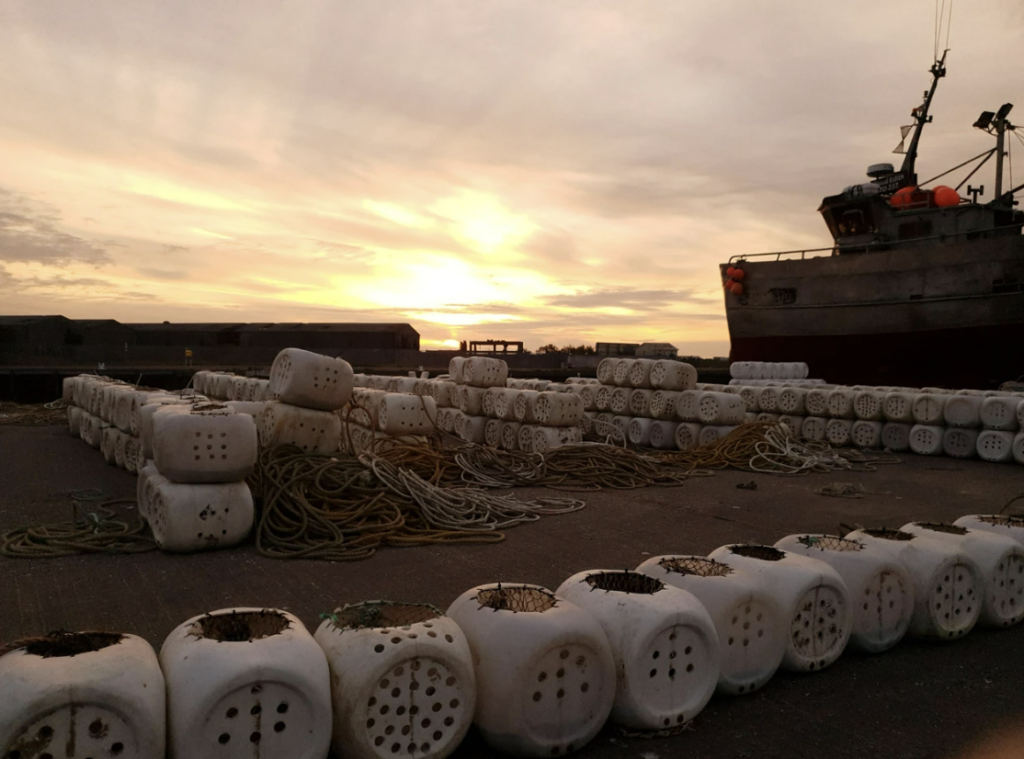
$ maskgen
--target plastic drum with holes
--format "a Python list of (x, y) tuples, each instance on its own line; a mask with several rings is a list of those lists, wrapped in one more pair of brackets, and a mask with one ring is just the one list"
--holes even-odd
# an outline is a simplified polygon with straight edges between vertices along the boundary
[(251, 531), (254, 523), (254, 502), (247, 482), (204, 484), (186, 484), (172, 482), (158, 475), (145, 481), (146, 511), (145, 517), (152, 530), (154, 541), (161, 550), (172, 552), (193, 552), (234, 546), (246, 539)]
[(339, 608), (321, 624), (314, 636), (326, 654), (332, 675), (334, 724), (332, 743), (336, 755), (361, 759), (381, 759), (398, 755), (427, 759), (440, 759), (451, 754), (459, 745), (472, 723), (476, 700), (476, 687), (469, 646), (459, 626), (434, 607), (424, 604), (397, 604), (373, 601)]
[(737, 544), (721, 546), (707, 557), (754, 574), (760, 581), (763, 591), (773, 596), (783, 613), (783, 626), (786, 631), (786, 646), (781, 666), (792, 671), (817, 671), (830, 665), (843, 653), (850, 635), (852, 622), (849, 592), (840, 575), (827, 563), (801, 555), (785, 552), (771, 546)]
[(1012, 537), (945, 523), (911, 522), (900, 529), (912, 534), (925, 536), (948, 542), (964, 552), (976, 563), (980, 571), (983, 584), (983, 602), (978, 624), (989, 627), (1007, 627), (1019, 623), (1024, 616), (1024, 547)]
[(674, 728), (691, 721), (707, 704), (714, 692), (720, 669), (718, 636), (711, 618), (701, 602), (690, 593), (642, 573), (619, 570), (593, 570), (572, 575), (555, 593), (584, 608), (598, 621), (608, 638), (618, 679), (611, 719), (618, 724), (633, 730), (662, 730)]
[(774, 598), (762, 589), (756, 576), (704, 557), (677, 555), (652, 557), (637, 567), (637, 571), (680, 589), (688, 591), (702, 603), (714, 623), (721, 655), (717, 689), (724, 694), (739, 695), (753, 692), (769, 681), (780, 665), (785, 649), (787, 631), (782, 622), (782, 612)]
[(152, 759), (165, 756), (165, 686), (155, 652), (145, 640), (137, 636), (98, 632), (69, 633), (60, 632), (25, 640), (0, 657), (0, 691), (0, 755), (5, 759), (77, 756), (122, 759)]
[(218, 404), (198, 404), (194, 406), (164, 406), (153, 416), (153, 458), (160, 473), (174, 482), (193, 483), (237, 482), (243, 480), (251, 473), (256, 462), (258, 449), (256, 425), (252, 417)]
[(296, 348), (286, 348), (278, 353), (270, 369), (269, 391), (288, 404), (327, 411), (341, 409), (349, 400), (353, 390), (354, 375), (351, 365), (343, 359), (325, 356)]
[(1024, 546), (1024, 517), (1005, 515), (966, 515), (956, 520), (953, 524), (973, 530), (980, 530), (1011, 538)]
[(596, 736), (610, 713), (615, 695), (616, 678), (612, 656), (604, 631), (589, 613), (541, 586), (518, 584), (487, 584), (464, 592), (446, 611), (465, 633), (473, 656), (477, 688), (476, 724), (485, 740), (499, 750), (522, 756), (560, 756), (580, 748)]
[(956, 639), (965, 635), (974, 627), (981, 613), (983, 586), (980, 570), (975, 562), (955, 546), (932, 538), (893, 529), (869, 528), (854, 531), (845, 536), (885, 551), (901, 562), (910, 574), (914, 587), (915, 607), (908, 632), (911, 636), (947, 640)]
[(168, 759), (195, 759), (199, 757), (222, 757), (226, 759), (326, 759), (330, 746), (332, 718), (329, 668), (325, 654), (300, 621), (289, 613), (274, 609), (240, 608), (216, 611), (190, 619), (173, 630), (162, 645), (159, 657), (167, 685)]
[(876, 653), (888, 650), (901, 640), (909, 627), (914, 608), (914, 594), (912, 581), (905, 567), (887, 552), (861, 541), (827, 535), (805, 534), (787, 536), (776, 543), (775, 547), (787, 552), (801, 554), (827, 563), (841, 576), (849, 591), (852, 607), (852, 621), (849, 645), (862, 651)]
[[(260, 445), (265, 449), (281, 445), (293, 445), (310, 454), (329, 455), (339, 450), (341, 444), (342, 428), (341, 418), (333, 412), (310, 409), (277, 401), (267, 402), (256, 421)], [(352, 421), (357, 422), (373, 420), (379, 413), (379, 406), (375, 405), (374, 410), (361, 414), (355, 411), (350, 414)], [(381, 394), (377, 400), (388, 396)], [(419, 405), (420, 398), (413, 401)]]

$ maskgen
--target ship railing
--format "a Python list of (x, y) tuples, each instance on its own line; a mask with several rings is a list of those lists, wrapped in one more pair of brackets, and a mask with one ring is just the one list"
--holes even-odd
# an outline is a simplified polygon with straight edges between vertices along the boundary
[[(1002, 225), (988, 230), (967, 231), (896, 240), (879, 240), (872, 242), (847, 245), (846, 250), (851, 253), (858, 253), (888, 249), (895, 245), (902, 246), (915, 243), (939, 240), (945, 241), (965, 240), (998, 236), (1015, 231), (1019, 233), (1024, 229), (1024, 224), (1016, 223), (1009, 225)], [(774, 252), (768, 252), (749, 254), (736, 254), (727, 259), (730, 264), (747, 260), (773, 258), (778, 261), (785, 257), (804, 259), (810, 254), (834, 255), (843, 251), (843, 246), (835, 245), (830, 247)]]

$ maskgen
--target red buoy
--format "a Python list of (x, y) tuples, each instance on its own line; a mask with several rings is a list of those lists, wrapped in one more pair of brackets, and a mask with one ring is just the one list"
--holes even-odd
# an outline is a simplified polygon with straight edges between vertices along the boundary
[(733, 282), (730, 288), (731, 294), (738, 296), (742, 295), (744, 290), (743, 285), (739, 282)]
[(734, 272), (731, 276), (735, 281), (740, 282), (744, 279), (745, 275), (744, 269), (736, 268)]
[(894, 208), (900, 209), (908, 207), (913, 202), (913, 194), (917, 191), (917, 187), (903, 187), (896, 191), (890, 198), (890, 205)]
[(727, 268), (726, 273), (729, 278), (733, 277), (735, 271), (734, 267), (731, 266)]
[(960, 204), (960, 197), (956, 190), (947, 186), (938, 186), (934, 188), (933, 195), (935, 204), (939, 207), (952, 207)]

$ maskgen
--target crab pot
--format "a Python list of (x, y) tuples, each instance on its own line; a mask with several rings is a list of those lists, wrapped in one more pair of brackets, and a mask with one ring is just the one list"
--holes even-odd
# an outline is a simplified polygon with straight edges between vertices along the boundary
[(909, 445), (912, 452), (919, 455), (940, 455), (943, 450), (943, 442), (944, 428), (939, 426), (933, 426), (917, 424), (911, 428)]
[(747, 412), (751, 412), (758, 413), (760, 410), (758, 396), (758, 389), (750, 386), (744, 386), (739, 389), (739, 394), (744, 403)]
[(462, 366), (462, 379), (464, 384), (480, 388), (505, 387), (508, 376), (508, 366), (504, 360), (480, 356), (474, 356), (466, 359)]
[(1012, 454), (1015, 461), (1019, 464), (1024, 464), (1024, 431), (1017, 434), (1014, 438), (1012, 448)]
[(703, 556), (656, 556), (641, 564), (636, 571), (690, 593), (703, 604), (714, 624), (721, 654), (717, 686), (719, 692), (732, 695), (751, 693), (765, 684), (777, 671), (785, 651), (787, 631), (783, 622), (782, 611), (774, 597), (763, 589), (754, 575)]
[(570, 386), (572, 392), (578, 395), (584, 411), (592, 411), (596, 409), (595, 400), (596, 387), (592, 384), (572, 383)]
[(652, 420), (648, 418), (637, 417), (631, 419), (627, 429), (627, 435), (629, 442), (634, 445), (646, 447), (650, 447), (650, 436)]
[(80, 428), (83, 411), (79, 407), (72, 405), (68, 405), (66, 413), (69, 431), (71, 435), (80, 437)]
[(606, 411), (610, 409), (611, 394), (615, 388), (612, 386), (601, 385), (596, 388), (594, 396), (595, 405), (595, 409), (599, 411)]
[(852, 420), (841, 418), (830, 418), (826, 424), (825, 439), (832, 445), (836, 447), (842, 447), (846, 446), (850, 443), (853, 425)]
[(571, 444), (577, 444), (582, 442), (582, 430), (578, 427), (567, 427), (533, 426), (532, 452), (537, 453), (542, 453), (549, 450)]
[(700, 445), (700, 441), (702, 426), (696, 423), (688, 423), (684, 422), (679, 424), (675, 431), (674, 442), (677, 449), (681, 451), (688, 451)]
[(613, 378), (612, 383), (617, 386), (621, 387), (626, 386), (631, 386), (630, 377), (632, 369), (635, 359), (620, 359), (615, 366), (613, 373)]
[(882, 433), (884, 426), (882, 422), (874, 421), (859, 420), (854, 422), (851, 428), (850, 437), (856, 447), (864, 449), (878, 449), (882, 447)]
[(522, 423), (533, 424), (538, 423), (534, 413), (534, 403), (539, 394), (537, 391), (524, 390), (519, 392), (514, 401), (514, 408), (516, 420)]
[(652, 388), (650, 376), (651, 371), (656, 362), (654, 359), (642, 358), (633, 360), (630, 368), (628, 378), (628, 385), (637, 388), (643, 388), (648, 389)]
[(164, 678), (152, 647), (141, 637), (105, 632), (55, 632), (42, 637), (27, 639), (23, 644), (0, 657), (0, 681), (3, 685), (0, 701), (0, 755), (5, 759), (43, 759), (47, 757), (113, 757), (117, 759), (151, 759), (164, 756), (166, 743)]
[(675, 403), (676, 416), (679, 420), (685, 422), (698, 422), (699, 418), (700, 399), (704, 392), (699, 390), (681, 391)]
[(880, 421), (884, 419), (884, 406), (885, 396), (883, 393), (872, 391), (861, 391), (855, 395), (853, 403), (854, 412), (857, 419), (867, 421)]
[(431, 605), (370, 601), (336, 610), (319, 626), (314, 637), (326, 655), (331, 674), (333, 721), (332, 746), (336, 755), (358, 759), (381, 759), (398, 755), (429, 759), (447, 757), (459, 746), (472, 722), (476, 699), (475, 680), (469, 646), (460, 628)]
[(449, 363), (449, 377), (451, 381), (457, 384), (466, 384), (463, 375), (463, 369), (466, 359), (465, 357), (457, 356), (451, 359)]
[(802, 416), (786, 415), (780, 415), (778, 419), (778, 423), (787, 427), (793, 437), (800, 438), (804, 419)]
[(629, 393), (629, 400), (626, 412), (638, 417), (650, 417), (650, 403), (655, 391), (648, 389), (644, 389), (638, 388)]
[(915, 400), (915, 394), (906, 392), (891, 392), (885, 396), (883, 404), (883, 413), (886, 419), (891, 422), (910, 423), (914, 422), (913, 407)]
[(534, 430), (537, 429), (537, 425), (531, 424), (521, 423), (517, 432), (517, 445), (515, 449), (526, 453), (530, 453), (534, 452), (533, 448), (534, 440)]
[(135, 425), (137, 427), (143, 454), (147, 458), (153, 458), (153, 418), (155, 413), (165, 406), (190, 406), (192, 402), (173, 396), (166, 396), (148, 400), (142, 405), (138, 407), (138, 419)]
[(884, 448), (894, 451), (902, 452), (910, 449), (910, 433), (913, 426), (909, 424), (896, 422), (887, 422), (882, 429), (882, 444)]
[(103, 430), (111, 426), (97, 416), (85, 412), (80, 423), (80, 432), (82, 440), (86, 442), (89, 446), (98, 450), (101, 446), (103, 438)]
[(455, 405), (452, 401), (452, 391), (456, 384), (450, 381), (434, 381), (431, 387), (431, 394), (435, 401), (437, 407), (451, 407)]
[(150, 478), (148, 482), (147, 520), (151, 526), (155, 542), (163, 551), (184, 553), (234, 546), (246, 539), (253, 527), (254, 507), (252, 496), (247, 484), (243, 482), (192, 485)]
[(813, 389), (808, 391), (805, 397), (805, 406), (808, 414), (820, 417), (829, 417), (828, 397), (832, 391), (823, 389)]
[(921, 393), (915, 397), (912, 407), (912, 415), (915, 422), (919, 424), (934, 426), (944, 424), (944, 409), (949, 396), (943, 394)]
[[(353, 410), (358, 409), (364, 410), (368, 416), (369, 422), (368, 426), (376, 429), (378, 426), (378, 418), (379, 406), (381, 399), (388, 393), (385, 391), (367, 388), (355, 388), (349, 403), (349, 408)], [(345, 413), (342, 411), (341, 417), (345, 418)]]
[(679, 423), (662, 420), (655, 420), (651, 422), (649, 436), (649, 445), (656, 449), (667, 450), (676, 448), (675, 441), (675, 436)]
[(778, 400), (779, 392), (777, 388), (769, 386), (757, 388), (757, 404), (760, 411), (768, 413), (773, 413), (778, 411)]
[(699, 435), (698, 440), (698, 445), (708, 445), (717, 441), (725, 437), (738, 427), (738, 425), (710, 425), (703, 426)]
[(454, 428), (454, 422), (457, 414), (462, 414), (457, 409), (446, 407), (442, 407), (438, 409), (436, 421), (437, 427), (446, 433), (452, 433)]
[(228, 387), (227, 400), (247, 400), (247, 396), (251, 397), (248, 378), (244, 377), (234, 377)]
[(116, 465), (116, 454), (115, 452), (117, 441), (123, 433), (115, 427), (109, 426), (102, 429), (100, 449), (105, 462), (112, 465)]
[(522, 426), (519, 422), (506, 422), (501, 429), (501, 448), (508, 451), (519, 451), (519, 447), (518, 440), (519, 432)]
[(800, 435), (803, 439), (814, 441), (820, 441), (825, 440), (827, 424), (829, 420), (825, 418), (816, 416), (807, 416), (804, 420), (801, 426)]
[(537, 585), (482, 585), (465, 592), (452, 604), (447, 613), (466, 634), (475, 666), (477, 697), (475, 721), (484, 739), (494, 748), (514, 755), (544, 757), (563, 755), (582, 747), (597, 735), (611, 711), (615, 695), (616, 677), (614, 663), (605, 633), (589, 612)]
[(675, 403), (680, 393), (675, 391), (655, 390), (651, 396), (649, 402), (648, 410), (652, 418), (664, 420), (671, 420), (675, 418)]
[(593, 570), (574, 575), (561, 584), (555, 594), (583, 608), (600, 624), (608, 641), (618, 678), (611, 715), (612, 722), (633, 730), (664, 730), (689, 722), (705, 707), (715, 690), (720, 670), (719, 641), (713, 621), (701, 602), (691, 593), (639, 572), (602, 570)]
[(804, 415), (806, 412), (805, 400), (807, 391), (801, 388), (787, 387), (779, 391), (777, 398), (777, 409), (785, 414), (794, 415)]
[(956, 639), (968, 633), (977, 622), (981, 612), (984, 590), (980, 571), (976, 563), (955, 545), (930, 536), (916, 535), (900, 530), (880, 528), (856, 530), (845, 536), (883, 550), (901, 562), (910, 574), (914, 588), (914, 611), (908, 631), (911, 636), (946, 640)]
[(942, 450), (945, 455), (956, 458), (974, 458), (977, 454), (976, 448), (980, 430), (974, 429), (949, 427), (944, 430), (942, 437)]
[(460, 410), (469, 415), (474, 416), (484, 416), (484, 411), (483, 403), (487, 390), (483, 388), (479, 388), (465, 384), (457, 394), (457, 398)]
[(697, 405), (697, 416), (702, 423), (709, 424), (743, 424), (743, 416), (746, 411), (742, 398), (727, 392), (705, 392), (700, 395), (700, 401)]
[(649, 375), (650, 384), (652, 388), (670, 391), (682, 391), (695, 388), (697, 378), (697, 370), (690, 364), (674, 360), (657, 360), (651, 367)]
[(458, 427), (455, 432), (462, 440), (468, 443), (485, 444), (485, 431), (487, 422), (489, 421), (487, 417), (470, 415), (463, 413), (457, 421)]
[(495, 406), (496, 392), (503, 392), (505, 388), (492, 387), (485, 390), (481, 398), (481, 415), (496, 419)]
[(141, 468), (136, 485), (137, 507), (139, 515), (148, 522), (149, 516), (149, 506), (151, 498), (152, 489), (159, 482), (171, 482), (161, 475), (152, 461), (149, 461)]
[(241, 608), (220, 610), (192, 618), (174, 629), (164, 642), (159, 656), (167, 685), (169, 759), (191, 759), (207, 757), (278, 759), (326, 759), (330, 745), (332, 716), (329, 667), (324, 653), (300, 621), (289, 613), (273, 609)]
[(980, 396), (968, 395), (955, 395), (948, 397), (943, 409), (943, 418), (947, 426), (962, 428), (977, 428), (981, 426), (981, 409), (984, 398)]
[(592, 412), (585, 412), (582, 415), (578, 426), (581, 431), (581, 435), (584, 436), (590, 435), (594, 429), (594, 420), (597, 415)]
[(282, 402), (292, 405), (327, 411), (339, 409), (349, 401), (353, 386), (353, 370), (349, 363), (341, 359), (332, 358), (296, 348), (286, 348), (277, 355), (271, 367), (269, 388)]
[(486, 445), (498, 449), (502, 448), (502, 429), (506, 423), (499, 419), (489, 419), (485, 425), (484, 436)]
[[(306, 452), (324, 455), (334, 453), (340, 449), (341, 429), (341, 418), (333, 412), (317, 410), (291, 405), (281, 401), (267, 402), (264, 412), (259, 417), (259, 440), (262, 447), (266, 449), (281, 445), (294, 445)], [(352, 416), (358, 421), (358, 417)]]
[(980, 420), (985, 429), (1007, 431), (1012, 432), (1017, 430), (1019, 426), (1019, 421), (1017, 417), (1017, 408), (1021, 403), (1021, 398), (1010, 396), (994, 396), (983, 399), (980, 414)]
[[(127, 470), (129, 469), (127, 462), (127, 455), (128, 441), (133, 440), (132, 436), (127, 433), (119, 431), (119, 434), (115, 437), (114, 446), (114, 453), (115, 463), (119, 468)], [(130, 469), (134, 472), (134, 466)], [(133, 464), (136, 462), (133, 457)]]
[(269, 379), (259, 379), (254, 381), (253, 394), (252, 400), (258, 402), (263, 402), (277, 399), (277, 397), (270, 392), (269, 384)]
[(1015, 435), (1011, 432), (987, 429), (980, 432), (976, 441), (976, 451), (979, 457), (986, 461), (1000, 463), (1011, 461), (1013, 456), (1012, 448)]
[(538, 394), (533, 401), (533, 416), (539, 424), (551, 427), (567, 427), (578, 424), (583, 411), (583, 404), (579, 395), (571, 392), (565, 393), (558, 393), (545, 391)]
[(1001, 515), (967, 515), (956, 520), (953, 524), (957, 526), (964, 527), (974, 531), (982, 531), (1014, 539), (1024, 547), (1024, 517)]
[(828, 416), (835, 419), (852, 419), (856, 418), (854, 407), (854, 401), (856, 397), (856, 392), (851, 389), (845, 388), (837, 388), (829, 393), (827, 402), (828, 412)]
[(971, 558), (980, 570), (982, 585), (981, 613), (977, 623), (987, 627), (1007, 627), (1017, 624), (1024, 616), (1024, 546), (1010, 536), (943, 523), (911, 522), (900, 529), (906, 532), (947, 542)]
[(153, 457), (157, 467), (163, 475), (174, 482), (199, 483), (234, 482), (244, 480), (251, 472), (256, 462), (258, 449), (256, 426), (253, 418), (216, 404), (189, 406), (172, 406), (163, 408), (153, 416)]
[(596, 373), (596, 378), (601, 385), (610, 385), (614, 384), (614, 376), (615, 368), (621, 359), (615, 358), (604, 358), (599, 362)]
[(433, 433), (434, 425), (433, 420), (436, 416), (436, 405), (432, 397), (400, 394), (386, 394), (380, 400), (378, 408), (378, 424), (379, 430), (390, 435), (423, 435)]
[(852, 617), (849, 591), (838, 572), (824, 562), (801, 555), (782, 551), (771, 546), (751, 545), (726, 545), (714, 551), (708, 556), (732, 567), (750, 572), (758, 578), (765, 592), (773, 595), (783, 612), (783, 628), (787, 630), (785, 651), (781, 666), (792, 671), (815, 671), (827, 667), (841, 655), (850, 636)]
[(774, 546), (781, 550), (823, 561), (834, 569), (844, 581), (849, 593), (852, 609), (852, 620), (849, 646), (870, 653), (882, 652), (896, 645), (908, 630), (914, 609), (913, 583), (907, 569), (888, 552), (858, 540), (851, 540), (829, 535), (791, 535), (777, 542)]

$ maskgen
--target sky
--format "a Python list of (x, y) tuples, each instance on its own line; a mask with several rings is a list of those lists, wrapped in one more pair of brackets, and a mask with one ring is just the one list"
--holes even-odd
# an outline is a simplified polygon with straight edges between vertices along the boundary
[[(89, 0), (6, 0), (0, 4), (0, 313), (117, 319), (123, 322), (360, 321), (412, 323), (427, 350), (487, 338), (525, 341), (527, 347), (604, 342), (672, 342), (683, 355), (727, 356), (728, 336), (718, 264), (735, 254), (831, 246), (817, 208), (822, 198), (864, 180), (868, 164), (903, 160), (891, 153), (929, 83), (935, 44), (936, 0), (772, 0), (273, 0)], [(940, 83), (917, 167), (922, 180), (994, 146), (993, 138), (970, 127), (981, 112), (1024, 97), (1024, 4), (1017, 0), (969, 0), (952, 8), (947, 78)], [(1016, 185), (1024, 178), (1024, 144), (1011, 139), (1019, 154)], [(991, 192), (993, 177), (986, 167), (975, 179)]]

